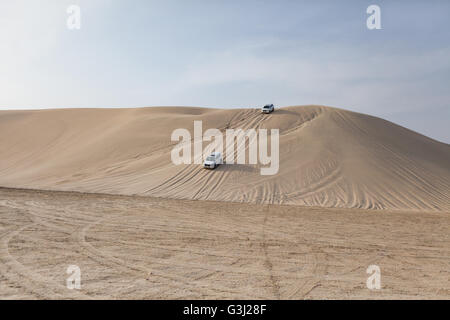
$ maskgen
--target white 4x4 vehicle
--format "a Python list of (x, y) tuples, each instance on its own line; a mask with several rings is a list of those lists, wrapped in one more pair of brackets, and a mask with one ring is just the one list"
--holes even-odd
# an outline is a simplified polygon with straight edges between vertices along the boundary
[(223, 163), (223, 161), (222, 156), (220, 152), (213, 152), (212, 154), (208, 156), (204, 162), (203, 167), (206, 168), (214, 169), (219, 165)]
[(273, 104), (269, 104), (262, 107), (262, 112), (265, 113), (270, 113), (274, 111), (274, 106)]

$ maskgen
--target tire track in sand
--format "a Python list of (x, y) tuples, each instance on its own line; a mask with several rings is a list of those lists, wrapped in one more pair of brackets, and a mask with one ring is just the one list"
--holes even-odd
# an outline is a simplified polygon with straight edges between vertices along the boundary
[(78, 291), (73, 291), (66, 288), (62, 285), (59, 285), (51, 279), (44, 277), (37, 273), (32, 271), (16, 260), (11, 254), (9, 250), (9, 242), (15, 237), (28, 228), (33, 227), (36, 223), (30, 223), (16, 230), (4, 233), (0, 238), (0, 272), (7, 280), (21, 288), (28, 293), (44, 299), (53, 299), (72, 298), (85, 299), (90, 297)]

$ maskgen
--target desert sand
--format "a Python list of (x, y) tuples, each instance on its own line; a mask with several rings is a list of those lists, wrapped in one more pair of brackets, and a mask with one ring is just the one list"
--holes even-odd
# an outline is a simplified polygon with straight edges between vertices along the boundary
[[(195, 108), (83, 109), (42, 110), (36, 111), (0, 111), (0, 186), (65, 191), (75, 191), (165, 197), (185, 199), (212, 200), (272, 204), (314, 205), (328, 207), (383, 209), (450, 210), (450, 146), (436, 141), (379, 118), (333, 108), (319, 106), (285, 107), (267, 116), (254, 109), (240, 109), (230, 110)], [(197, 164), (173, 166), (169, 153), (176, 143), (169, 140), (175, 128), (193, 129), (193, 120), (202, 120), (204, 128), (278, 128), (280, 132), (280, 170), (275, 176), (261, 176), (257, 165), (225, 165), (213, 172), (204, 170)]]
[[(442, 212), (411, 212), (382, 210), (336, 209), (279, 205), (265, 205), (139, 197), (0, 189), (0, 298), (55, 299), (116, 299), (392, 299), (450, 299), (450, 215)], [(369, 290), (366, 286), (367, 266), (377, 264), (381, 271), (381, 290)], [(81, 290), (66, 289), (67, 269), (68, 265), (78, 265), (81, 271)]]
[[(66, 298), (73, 299), (102, 298), (197, 299), (215, 298), (266, 299), (450, 298), (450, 146), (376, 117), (324, 106), (298, 106), (282, 108), (269, 115), (262, 115), (258, 109), (219, 109), (168, 107), (125, 109), (69, 109), (26, 111), (0, 111), (0, 264), (0, 298)], [(280, 128), (280, 170), (275, 176), (261, 176), (258, 165), (223, 165), (214, 171), (206, 170), (195, 164), (174, 166), (169, 155), (175, 143), (170, 141), (171, 132), (178, 127), (193, 130), (193, 120), (202, 120), (205, 128), (257, 128)], [(79, 265), (82, 273), (82, 290), (70, 290), (65, 287), (67, 265)], [(368, 290), (366, 268), (374, 263), (381, 268), (382, 290)]]

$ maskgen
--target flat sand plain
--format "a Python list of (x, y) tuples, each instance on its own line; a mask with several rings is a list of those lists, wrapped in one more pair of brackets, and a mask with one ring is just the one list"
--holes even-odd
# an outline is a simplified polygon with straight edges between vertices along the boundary
[[(417, 299), (450, 299), (450, 212), (351, 209), (183, 200), (149, 197), (127, 196), (7, 189), (0, 189), (0, 299), (183, 299)], [(374, 263), (381, 268), (381, 290), (368, 290), (366, 268)], [(69, 290), (66, 286), (68, 265), (78, 265), (81, 271), (81, 290)]]

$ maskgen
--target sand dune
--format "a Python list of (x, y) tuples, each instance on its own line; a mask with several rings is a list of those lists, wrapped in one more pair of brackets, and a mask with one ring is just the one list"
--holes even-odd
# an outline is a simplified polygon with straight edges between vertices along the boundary
[[(184, 199), (197, 199), (272, 204), (286, 204), (331, 207), (381, 209), (434, 210), (450, 211), (450, 146), (436, 141), (384, 120), (366, 115), (323, 106), (285, 107), (265, 116), (255, 109), (241, 109), (227, 110), (198, 108), (164, 107), (129, 109), (71, 109), (28, 111), (0, 111), (0, 186), (6, 187), (156, 196)], [(198, 164), (174, 166), (169, 155), (174, 145), (170, 140), (171, 132), (178, 127), (193, 130), (193, 120), (202, 120), (204, 130), (211, 128), (280, 128), (280, 170), (275, 176), (261, 176), (258, 165), (224, 165), (213, 171), (202, 169)]]

